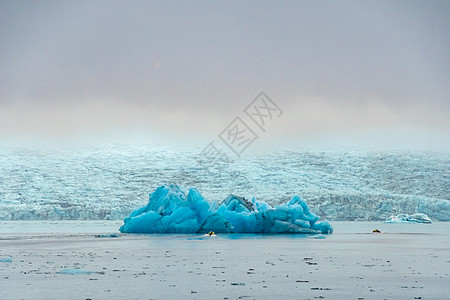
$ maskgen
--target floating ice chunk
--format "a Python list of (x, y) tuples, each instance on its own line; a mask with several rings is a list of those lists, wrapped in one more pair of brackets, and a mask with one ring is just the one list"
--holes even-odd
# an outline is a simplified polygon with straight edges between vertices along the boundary
[(251, 201), (235, 195), (230, 195), (218, 206), (209, 204), (201, 195), (197, 189), (189, 189), (188, 193), (184, 188), (174, 185), (169, 186), (161, 186), (150, 195), (149, 203), (145, 206), (134, 211), (129, 217), (125, 218), (123, 226), (119, 230), (125, 233), (205, 233), (210, 231), (224, 233), (332, 233), (333, 229), (327, 221), (317, 222), (319, 217), (312, 213), (305, 201), (298, 196), (294, 196), (288, 203), (273, 207), (253, 197)]
[(325, 220), (321, 222), (318, 222), (312, 225), (312, 229), (320, 231), (323, 233), (332, 233), (333, 231), (332, 226), (328, 223), (329, 222)]
[(432, 221), (426, 214), (420, 213), (416, 213), (411, 215), (407, 214), (399, 214), (396, 216), (392, 216), (388, 218), (385, 222), (386, 223), (432, 223)]
[(12, 261), (12, 257), (8, 257), (6, 258), (0, 258), (0, 262), (9, 263), (13, 262)]
[(326, 237), (324, 235), (320, 234), (311, 238), (318, 239), (325, 239)]

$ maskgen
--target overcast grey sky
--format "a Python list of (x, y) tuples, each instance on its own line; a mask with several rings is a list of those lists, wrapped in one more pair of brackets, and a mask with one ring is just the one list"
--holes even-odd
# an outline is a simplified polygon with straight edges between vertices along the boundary
[(165, 135), (166, 141), (195, 144), (215, 137), (261, 91), (265, 91), (284, 111), (282, 117), (274, 121), (260, 140), (261, 144), (382, 146), (450, 150), (450, 1), (6, 1), (0, 0), (0, 138), (5, 141), (11, 139), (45, 138), (62, 142), (74, 138), (122, 138), (156, 140)]

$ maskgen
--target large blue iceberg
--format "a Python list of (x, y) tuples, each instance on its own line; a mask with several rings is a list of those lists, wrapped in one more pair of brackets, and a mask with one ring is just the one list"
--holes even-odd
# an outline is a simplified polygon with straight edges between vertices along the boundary
[(172, 185), (158, 187), (150, 196), (149, 204), (134, 211), (124, 220), (124, 224), (120, 228), (120, 232), (125, 233), (205, 233), (211, 231), (218, 233), (263, 233), (274, 234), (297, 233), (332, 233), (333, 229), (327, 221), (318, 222), (319, 217), (311, 212), (305, 201), (296, 195), (286, 203), (273, 207), (263, 201), (259, 201), (254, 197), (249, 201), (239, 196), (231, 195), (220, 204), (207, 202), (196, 188), (192, 188), (187, 191), (179, 186)]

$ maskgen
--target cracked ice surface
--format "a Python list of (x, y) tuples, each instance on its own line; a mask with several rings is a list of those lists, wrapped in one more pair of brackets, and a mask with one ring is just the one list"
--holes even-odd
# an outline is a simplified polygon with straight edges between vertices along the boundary
[(175, 184), (198, 188), (208, 200), (217, 202), (226, 198), (230, 193), (250, 198), (253, 194), (261, 201), (273, 206), (289, 201), (293, 194), (301, 195), (310, 206), (313, 212), (330, 220), (386, 220), (391, 215), (425, 213), (434, 221), (450, 221), (450, 158), (448, 154), (393, 152), (308, 151), (304, 152), (286, 151), (267, 152), (262, 155), (245, 153), (242, 158), (232, 158), (226, 169), (216, 165), (207, 169), (195, 162), (202, 148), (164, 148), (115, 145), (93, 148), (62, 150), (44, 149), (0, 148), (0, 220), (78, 219), (121, 219), (130, 214), (134, 208), (145, 205), (149, 193), (162, 184)]

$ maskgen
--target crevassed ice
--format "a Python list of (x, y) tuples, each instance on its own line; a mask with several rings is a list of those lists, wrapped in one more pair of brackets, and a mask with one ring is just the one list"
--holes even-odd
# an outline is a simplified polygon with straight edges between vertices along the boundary
[(286, 203), (273, 207), (263, 201), (259, 201), (254, 197), (249, 201), (242, 197), (230, 195), (218, 206), (208, 202), (195, 187), (187, 191), (182, 187), (175, 185), (158, 187), (150, 196), (149, 204), (134, 211), (124, 220), (124, 224), (119, 230), (124, 233), (203, 233), (211, 231), (222, 233), (323, 233), (332, 233), (333, 228), (326, 220), (318, 223), (319, 217), (311, 212), (305, 201), (296, 195)]
[(133, 208), (145, 205), (148, 199), (148, 191), (152, 191), (162, 184), (170, 183), (198, 188), (207, 199), (215, 202), (224, 199), (231, 193), (249, 198), (253, 195), (273, 206), (288, 202), (294, 193), (301, 195), (317, 214), (333, 221), (346, 220), (384, 221), (390, 216), (402, 213), (425, 213), (434, 221), (450, 221), (450, 155), (434, 153), (339, 151), (322, 152), (318, 151), (270, 151), (260, 155), (247, 153), (239, 158), (230, 157), (229, 165), (205, 167), (198, 163), (201, 148), (183, 147), (179, 148), (167, 147), (113, 145), (107, 146), (70, 149), (36, 149), (0, 147), (0, 220), (93, 220), (122, 219), (130, 214)]

